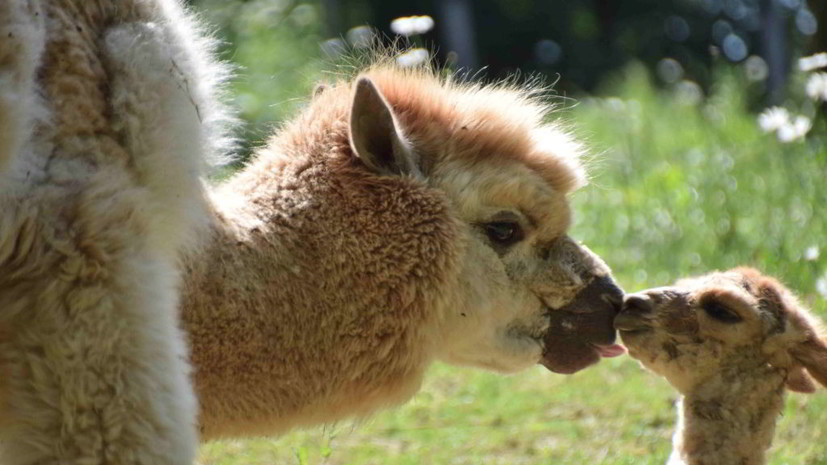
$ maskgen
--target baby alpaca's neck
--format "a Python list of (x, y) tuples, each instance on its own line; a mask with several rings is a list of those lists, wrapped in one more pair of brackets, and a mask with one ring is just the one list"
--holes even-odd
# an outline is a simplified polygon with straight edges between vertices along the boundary
[(777, 418), (783, 405), (784, 375), (781, 370), (765, 365), (746, 373), (736, 369), (731, 373), (722, 373), (685, 394), (678, 404), (679, 421), (673, 439), (673, 450), (667, 465), (761, 465), (765, 463), (765, 453), (771, 444)]

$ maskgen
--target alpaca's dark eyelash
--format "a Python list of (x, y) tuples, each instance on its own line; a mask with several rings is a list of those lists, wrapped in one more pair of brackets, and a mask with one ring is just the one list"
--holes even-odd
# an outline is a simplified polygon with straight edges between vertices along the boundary
[(702, 307), (705, 313), (710, 317), (721, 322), (729, 324), (734, 324), (743, 321), (743, 318), (734, 311), (719, 301), (714, 299), (710, 299), (702, 301)]

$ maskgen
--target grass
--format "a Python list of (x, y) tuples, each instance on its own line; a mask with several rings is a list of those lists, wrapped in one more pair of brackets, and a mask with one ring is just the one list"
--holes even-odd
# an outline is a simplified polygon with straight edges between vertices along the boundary
[[(633, 67), (603, 94), (612, 98), (589, 98), (561, 113), (600, 155), (592, 185), (575, 195), (577, 219), (573, 234), (589, 245), (612, 266), (620, 283), (630, 291), (669, 283), (677, 277), (748, 263), (777, 276), (802, 295), (804, 302), (827, 319), (827, 301), (817, 291), (817, 280), (827, 280), (827, 183), (827, 158), (825, 121), (818, 121), (808, 140), (785, 145), (758, 131), (754, 116), (745, 111), (740, 80), (725, 75), (711, 97), (692, 103), (671, 90), (655, 90), (642, 70)], [(296, 432), (279, 438), (216, 442), (202, 446), (199, 461), (204, 465), (324, 464), (572, 464), (641, 465), (666, 463), (673, 426), (675, 393), (665, 382), (641, 370), (635, 362), (625, 358), (613, 359), (569, 377), (552, 374), (539, 367), (510, 377), (440, 365), (433, 366), (419, 395), (403, 406), (363, 420)], [(770, 455), (770, 464), (827, 464), (827, 390), (811, 396), (790, 394)]]

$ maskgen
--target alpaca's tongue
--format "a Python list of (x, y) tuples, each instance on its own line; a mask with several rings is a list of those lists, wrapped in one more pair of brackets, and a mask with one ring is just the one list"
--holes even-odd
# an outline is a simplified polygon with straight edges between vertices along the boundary
[(622, 355), (626, 353), (626, 349), (622, 346), (618, 344), (614, 344), (610, 345), (596, 345), (594, 346), (598, 352), (601, 356), (606, 358), (615, 357)]

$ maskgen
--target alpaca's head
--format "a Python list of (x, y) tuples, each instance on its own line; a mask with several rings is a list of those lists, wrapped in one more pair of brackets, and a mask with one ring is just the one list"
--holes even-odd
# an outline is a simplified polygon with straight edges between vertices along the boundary
[(627, 296), (623, 308), (614, 323), (631, 355), (649, 369), (666, 378), (675, 388), (684, 393), (714, 376), (723, 372), (748, 374), (751, 370), (769, 365), (786, 371), (788, 388), (802, 392), (811, 392), (815, 387), (807, 373), (827, 386), (827, 346), (816, 320), (785, 287), (777, 281), (749, 268), (737, 268), (726, 272), (718, 272), (679, 281), (674, 286), (651, 289)]
[[(613, 344), (616, 335), (611, 323), (622, 302), (622, 292), (615, 284), (604, 261), (567, 235), (571, 220), (568, 195), (586, 182), (579, 144), (556, 123), (548, 122), (550, 105), (534, 90), (506, 83), (486, 85), (455, 82), (427, 69), (403, 69), (381, 64), (365, 70), (359, 77), (318, 89), (305, 117), (297, 125), (322, 125), (348, 131), (338, 141), (346, 141), (345, 158), (358, 158), (358, 170), (372, 171), (383, 183), (398, 181), (416, 185), (444, 199), (457, 235), (451, 247), (458, 252), (459, 282), (446, 283), (442, 326), (445, 330), (436, 357), (452, 363), (480, 366), (510, 373), (540, 362), (555, 372), (570, 373), (596, 362), (603, 356), (618, 355), (622, 349)], [(296, 139), (304, 142), (302, 127), (296, 126)], [(417, 215), (413, 204), (410, 215)]]

